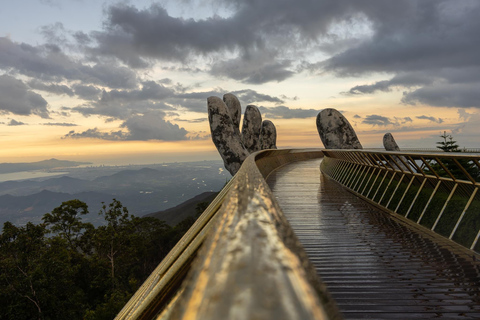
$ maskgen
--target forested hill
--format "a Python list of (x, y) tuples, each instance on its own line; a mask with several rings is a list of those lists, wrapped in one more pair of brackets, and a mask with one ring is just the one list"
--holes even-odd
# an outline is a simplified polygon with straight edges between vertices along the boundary
[(9, 222), (4, 223), (0, 239), (0, 320), (60, 319), (79, 320), (111, 320), (115, 316), (154, 269), (194, 222), (193, 216), (185, 219), (173, 227), (160, 220), (150, 217), (135, 217), (117, 200), (103, 207), (99, 216), (105, 222), (100, 226), (96, 227), (82, 219), (89, 209), (85, 202), (70, 199), (43, 216), (42, 223), (36, 224), (29, 222), (23, 226), (16, 226)]

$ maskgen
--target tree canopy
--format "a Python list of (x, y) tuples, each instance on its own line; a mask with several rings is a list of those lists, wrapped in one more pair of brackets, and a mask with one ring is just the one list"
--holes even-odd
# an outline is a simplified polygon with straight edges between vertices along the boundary
[(77, 199), (64, 202), (50, 213), (44, 215), (40, 224), (28, 223), (24, 226), (16, 226), (9, 222), (5, 223), (0, 238), (0, 308), (0, 320), (7, 319), (25, 320), (36, 319), (113, 319), (127, 301), (175, 244), (194, 222), (194, 218), (188, 218), (173, 228), (155, 218), (142, 218), (129, 214), (128, 210), (116, 198), (109, 204), (104, 204), (99, 214), (105, 219), (105, 224), (96, 228), (91, 224), (82, 222), (82, 216), (88, 213), (88, 206), (83, 202)]

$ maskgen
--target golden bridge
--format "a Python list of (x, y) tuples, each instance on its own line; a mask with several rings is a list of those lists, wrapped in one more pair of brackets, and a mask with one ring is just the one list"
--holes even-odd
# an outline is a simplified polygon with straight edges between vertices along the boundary
[(480, 159), (479, 154), (434, 152), (394, 152), (359, 150), (262, 150), (247, 158), (238, 172), (120, 312), (116, 319), (427, 319), (480, 319), (480, 204), (479, 183)]

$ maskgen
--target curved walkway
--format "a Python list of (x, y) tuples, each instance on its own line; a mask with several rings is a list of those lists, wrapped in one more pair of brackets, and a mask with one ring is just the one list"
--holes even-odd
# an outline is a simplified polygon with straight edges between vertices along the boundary
[(346, 319), (480, 319), (480, 261), (461, 253), (452, 253), (445, 244), (439, 244), (430, 236), (424, 234), (393, 217), (372, 207), (321, 174), (319, 169), (320, 159), (289, 164), (272, 173), (267, 181), (286, 216), (306, 250), (319, 275), (326, 284)]

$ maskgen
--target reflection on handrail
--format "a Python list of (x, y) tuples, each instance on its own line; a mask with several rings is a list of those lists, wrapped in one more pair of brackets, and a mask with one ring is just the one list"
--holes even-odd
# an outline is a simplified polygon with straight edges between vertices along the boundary
[(239, 171), (171, 252), (167, 256), (117, 316), (116, 319), (229, 319), (233, 318), (248, 319), (341, 319), (337, 307), (324, 286), (318, 278), (304, 251), (289, 225), (264, 179), (272, 171), (289, 162), (322, 157), (322, 152), (318, 150), (264, 150), (247, 157)]
[(479, 251), (480, 223), (480, 199), (478, 191), (480, 184), (480, 155), (444, 152), (440, 153), (402, 152), (393, 152), (366, 150), (324, 150), (325, 157), (321, 166), (323, 172), (363, 198), (392, 212), (397, 213), (446, 237), (472, 250)]

